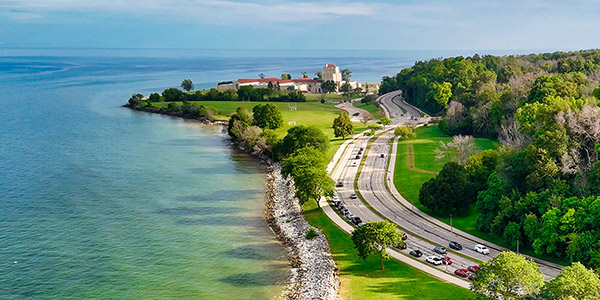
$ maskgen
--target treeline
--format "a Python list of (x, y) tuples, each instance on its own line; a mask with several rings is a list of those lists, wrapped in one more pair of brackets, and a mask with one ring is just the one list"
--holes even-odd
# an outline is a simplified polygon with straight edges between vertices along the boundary
[(301, 91), (283, 91), (266, 88), (254, 88), (250, 86), (244, 86), (237, 90), (221, 90), (214, 88), (206, 90), (191, 92), (184, 92), (176, 88), (166, 88), (161, 94), (157, 93), (150, 94), (147, 100), (151, 102), (168, 102), (201, 101), (259, 101), (282, 102), (306, 102), (306, 97)]
[[(407, 100), (427, 108), (441, 110), (444, 118), (441, 125), (448, 133), (496, 134), (503, 146), (498, 150), (488, 150), (474, 155), (473, 138), (457, 135), (450, 144), (441, 145), (440, 155), (446, 154), (452, 158), (437, 176), (422, 186), (419, 198), (424, 205), (440, 214), (463, 213), (475, 202), (478, 218), (476, 224), (479, 230), (497, 235), (513, 248), (518, 241), (538, 254), (551, 255), (566, 261), (580, 261), (592, 267), (600, 267), (600, 166), (599, 162), (600, 142), (599, 72), (600, 51), (576, 52), (520, 56), (459, 58), (418, 63), (412, 70), (403, 71), (394, 80), (404, 89)], [(440, 75), (436, 90), (442, 98), (451, 95), (445, 102), (434, 96), (429, 100), (416, 89), (415, 82), (425, 82)], [(442, 91), (444, 82), (448, 82), (453, 90), (448, 93)]]
[(330, 146), (329, 138), (318, 128), (314, 126), (295, 126), (288, 129), (286, 136), (281, 140), (273, 130), (282, 126), (283, 122), (282, 115), (277, 106), (271, 103), (255, 106), (252, 111), (252, 116), (244, 107), (238, 107), (235, 113), (231, 115), (228, 128), (228, 133), (235, 142), (245, 149), (256, 155), (282, 162), (282, 174), (293, 176), (296, 192), (295, 196), (303, 203), (312, 200), (318, 201), (322, 195), (333, 195), (334, 189), (334, 182), (328, 175), (326, 171), (328, 160), (325, 155)]
[(403, 70), (394, 77), (384, 77), (380, 90), (381, 94), (396, 90), (402, 90), (405, 98), (408, 102), (433, 114), (445, 115), (444, 121), (440, 124), (447, 134), (472, 134), (482, 136), (496, 136), (501, 131), (501, 127), (509, 122), (505, 118), (514, 114), (519, 107), (538, 100), (530, 91), (536, 86), (542, 91), (546, 88), (553, 88), (557, 97), (573, 99), (589, 99), (593, 90), (600, 81), (600, 50), (585, 50), (587, 51), (505, 56), (489, 56), (457, 57), (416, 62), (414, 66)]

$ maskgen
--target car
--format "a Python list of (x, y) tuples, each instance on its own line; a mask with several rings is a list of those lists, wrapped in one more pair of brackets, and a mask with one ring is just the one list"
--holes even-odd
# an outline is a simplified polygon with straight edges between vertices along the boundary
[(335, 207), (339, 207), (339, 204), (340, 206), (342, 202), (338, 199), (334, 199), (333, 201), (332, 199), (332, 202)]
[(469, 274), (467, 278), (469, 279), (467, 280), (473, 280), (475, 278), (476, 274)]
[(356, 225), (360, 224), (361, 222), (362, 224), (362, 221), (360, 217), (356, 216), (354, 216), (351, 220), (352, 223)]
[(338, 181), (336, 184), (336, 187), (343, 187), (344, 186), (342, 181)]
[(472, 273), (478, 273), (479, 271), (479, 266), (470, 266), (466, 269)]
[(345, 217), (349, 220), (351, 221), (355, 216), (350, 212), (349, 211), (346, 215), (345, 213)]
[(407, 240), (408, 237), (406, 233), (403, 233), (402, 240)]
[(380, 158), (385, 158), (385, 154), (383, 153), (381, 153), (380, 156)]
[(447, 252), (447, 251), (444, 247), (440, 246), (438, 246), (433, 249), (436, 253), (441, 254), (446, 254)]
[(454, 272), (455, 275), (465, 278), (469, 276), (469, 274), (467, 270), (465, 269), (456, 269)]
[(361, 114), (358, 112), (356, 112), (351, 115), (353, 116), (358, 116)]
[(442, 259), (440, 257), (436, 256), (429, 256), (425, 258), (426, 262), (430, 263), (434, 265), (441, 265), (442, 263)]
[(422, 256), (422, 252), (419, 250), (412, 250), (408, 253), (411, 255), (415, 257), (420, 257)]
[(407, 248), (407, 247), (406, 243), (400, 243), (396, 245), (393, 247), (399, 250), (403, 250)]
[(353, 199), (357, 199), (357, 195), (358, 194), (354, 193), (350, 195), (350, 198)]
[(358, 149), (360, 150), (358, 151), (363, 151), (365, 149), (362, 147)]
[(489, 249), (485, 246), (480, 244), (478, 244), (474, 246), (474, 250), (478, 252), (479, 253), (484, 254), (486, 255), (490, 253)]
[(445, 265), (451, 265), (452, 263), (452, 261), (450, 257), (446, 256), (444, 257), (442, 257), (442, 263)]
[(451, 249), (458, 250), (462, 250), (462, 246), (459, 243), (452, 241), (450, 243), (449, 241), (449, 246)]
[(355, 162), (354, 161), (351, 165), (351, 167), (357, 167), (357, 163)]
[(355, 158), (355, 159), (359, 159), (362, 157), (360, 155), (356, 155)]
[(347, 214), (349, 211), (344, 207), (340, 209), (340, 213), (343, 215)]
[(367, 224), (363, 222), (360, 223), (356, 225), (359, 227), (361, 227)]

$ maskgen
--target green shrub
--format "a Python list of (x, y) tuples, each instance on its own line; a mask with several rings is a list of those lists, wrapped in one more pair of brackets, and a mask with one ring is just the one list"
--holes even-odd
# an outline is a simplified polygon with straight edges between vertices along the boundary
[(305, 236), (305, 238), (309, 240), (317, 236), (318, 236), (318, 234), (315, 229), (311, 227), (307, 232)]

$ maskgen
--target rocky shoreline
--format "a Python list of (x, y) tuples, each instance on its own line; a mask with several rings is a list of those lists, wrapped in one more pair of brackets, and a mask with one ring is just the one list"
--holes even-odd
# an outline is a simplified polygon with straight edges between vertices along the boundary
[[(265, 216), (267, 221), (279, 240), (290, 249), (289, 257), (292, 267), (292, 275), (287, 289), (283, 295), (285, 299), (341, 299), (338, 293), (340, 283), (338, 275), (339, 270), (330, 252), (329, 244), (324, 234), (317, 228), (311, 226), (306, 219), (298, 201), (294, 196), (294, 186), (292, 178), (284, 178), (281, 174), (279, 164), (272, 164), (267, 175), (267, 202), (265, 210)], [(319, 234), (311, 239), (306, 239), (306, 233), (311, 227)]]
[[(260, 159), (267, 167), (266, 202), (264, 214), (267, 222), (279, 241), (288, 248), (288, 257), (291, 267), (288, 285), (281, 297), (285, 299), (321, 299), (326, 300), (341, 299), (338, 290), (340, 284), (338, 267), (331, 255), (328, 241), (324, 234), (317, 228), (310, 225), (306, 219), (298, 200), (294, 196), (294, 184), (292, 178), (284, 178), (281, 174), (281, 169), (280, 165), (271, 161), (267, 158), (252, 154), (248, 149), (244, 149), (238, 145), (234, 146)], [(229, 126), (227, 122), (221, 121), (212, 121), (205, 118), (190, 118), (179, 113), (167, 112), (156, 109), (126, 104), (122, 106), (133, 110), (166, 115), (198, 121), (204, 124)], [(306, 232), (312, 227), (318, 235), (310, 239), (306, 239)]]

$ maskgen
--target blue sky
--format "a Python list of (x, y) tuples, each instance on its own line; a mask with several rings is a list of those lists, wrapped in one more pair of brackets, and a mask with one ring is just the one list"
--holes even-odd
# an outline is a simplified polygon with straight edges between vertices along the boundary
[(257, 1), (175, 0), (0, 0), (0, 47), (169, 48), (247, 49), (449, 49), (569, 49), (600, 48), (600, 0), (540, 1), (493, 1), (489, 0), (467, 1), (327, 1), (293, 0), (284, 1), (268, 0)]

